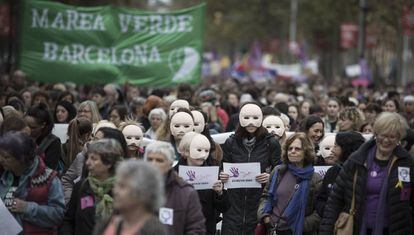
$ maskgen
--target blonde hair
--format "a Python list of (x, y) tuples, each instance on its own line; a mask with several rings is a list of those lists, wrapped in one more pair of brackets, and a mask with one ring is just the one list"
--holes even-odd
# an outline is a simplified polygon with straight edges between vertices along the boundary
[(101, 116), (100, 115), (99, 110), (95, 102), (91, 100), (86, 100), (79, 104), (79, 106), (77, 110), (80, 110), (87, 106), (89, 106), (91, 110), (92, 117), (91, 121), (93, 122), (91, 123), (97, 123), (101, 120)]
[(340, 112), (339, 117), (340, 120), (349, 119), (351, 122), (352, 120), (352, 131), (359, 131), (360, 128), (363, 123), (364, 123), (365, 119), (364, 115), (358, 108), (354, 107), (346, 107), (345, 109)]
[(111, 128), (116, 129), (116, 125), (111, 122), (107, 120), (102, 120), (96, 123), (95, 124), (93, 128), (92, 134), (94, 135), (92, 136), (95, 136), (98, 130), (103, 127), (107, 127)]
[(178, 147), (178, 151), (182, 156), (185, 152), (189, 151), (191, 143), (195, 136), (199, 134), (197, 133), (193, 131), (192, 131), (184, 134), (183, 138), (182, 138)]
[(406, 135), (409, 128), (408, 124), (404, 117), (397, 113), (385, 112), (384, 112), (379, 115), (374, 123), (373, 128), (375, 135), (386, 133), (394, 133), (398, 134), (400, 140), (404, 139)]

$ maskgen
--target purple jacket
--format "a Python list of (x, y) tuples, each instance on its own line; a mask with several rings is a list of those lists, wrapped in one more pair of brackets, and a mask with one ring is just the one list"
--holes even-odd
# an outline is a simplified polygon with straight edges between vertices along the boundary
[(183, 234), (192, 235), (190, 234), (201, 235), (206, 234), (205, 221), (197, 191), (189, 184), (180, 178), (176, 172), (172, 169), (167, 173), (166, 182), (166, 189), (167, 201), (164, 207), (173, 209), (173, 225), (166, 225), (168, 234), (172, 235), (179, 234)]

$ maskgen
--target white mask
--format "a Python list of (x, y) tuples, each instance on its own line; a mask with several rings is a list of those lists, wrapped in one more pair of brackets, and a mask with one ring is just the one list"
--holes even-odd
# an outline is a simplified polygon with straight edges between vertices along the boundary
[(169, 111), (169, 116), (170, 118), (177, 112), (179, 108), (184, 108), (189, 109), (189, 105), (188, 101), (180, 99), (176, 100), (172, 103), (171, 103)]
[(132, 146), (136, 147), (140, 146), (143, 136), (143, 133), (141, 128), (135, 125), (128, 125), (123, 128), (122, 133), (124, 136), (128, 146)]
[(202, 159), (206, 160), (209, 154), (210, 148), (211, 146), (209, 140), (204, 135), (198, 134), (200, 135), (196, 135), (191, 142), (190, 147), (190, 158), (195, 159)]
[(270, 115), (263, 120), (262, 126), (266, 128), (268, 132), (274, 135), (277, 135), (279, 138), (282, 137), (285, 131), (285, 126), (282, 119), (279, 117), (274, 115)]
[(201, 112), (195, 110), (190, 112), (193, 114), (194, 122), (194, 131), (198, 133), (201, 133), (204, 129), (205, 125), (205, 121), (203, 116)]
[(184, 134), (188, 132), (193, 131), (194, 125), (193, 119), (190, 114), (189, 114), (185, 112), (177, 112), (171, 119), (170, 126), (170, 130), (172, 135), (177, 138), (180, 139), (182, 138)]
[(263, 115), (261, 110), (260, 107), (254, 104), (248, 104), (244, 106), (243, 106), (239, 114), (239, 121), (241, 126), (244, 127), (252, 125), (252, 126), (259, 127), (261, 126), (263, 118)]
[(321, 155), (323, 158), (327, 158), (327, 157), (331, 156), (331, 152), (334, 146), (335, 142), (336, 135), (334, 134), (327, 136), (319, 143), (320, 150), (319, 150)]

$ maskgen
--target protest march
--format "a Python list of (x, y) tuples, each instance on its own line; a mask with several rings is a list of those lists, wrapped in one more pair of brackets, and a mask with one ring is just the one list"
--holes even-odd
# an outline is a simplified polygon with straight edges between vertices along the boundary
[(322, 1), (272, 1), (224, 2), (193, 0), (187, 2), (175, 0), (126, 1), (98, 0), (88, 1), (0, 0), (0, 67), (0, 235), (35, 234), (83, 235), (88, 234), (117, 235), (192, 235), (307, 235), (316, 234), (363, 235), (414, 234), (414, 198), (411, 192), (414, 187), (414, 62), (412, 58), (412, 44), (414, 8), (410, 1), (372, 3), (362, 0), (353, 3), (335, 2), (330, 10)]

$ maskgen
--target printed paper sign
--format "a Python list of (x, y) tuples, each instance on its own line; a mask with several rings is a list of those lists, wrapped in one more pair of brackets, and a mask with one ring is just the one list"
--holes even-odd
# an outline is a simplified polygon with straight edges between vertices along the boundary
[(225, 187), (230, 188), (261, 188), (261, 184), (256, 181), (256, 176), (261, 173), (260, 170), (260, 163), (256, 162), (257, 163), (223, 163), (223, 169), (225, 173), (229, 174), (229, 179), (225, 186)]
[(18, 223), (13, 216), (5, 206), (2, 200), (0, 198), (0, 235), (12, 235), (19, 234), (22, 230), (22, 228)]
[(331, 166), (314, 166), (314, 172), (319, 174), (322, 177), (320, 178), (324, 178), (325, 175), (329, 168), (333, 167)]
[(410, 180), (410, 168), (406, 167), (398, 167), (398, 174), (399, 180), (403, 182), (408, 182), (409, 184)]
[(211, 189), (212, 189), (213, 184), (217, 181), (218, 181), (218, 177), (219, 167), (217, 166), (202, 167), (186, 166), (180, 165), (179, 168), (179, 176), (194, 187), (196, 190)]
[(159, 219), (161, 223), (169, 225), (173, 225), (173, 213), (174, 215), (173, 209), (169, 208), (161, 207), (159, 211)]

